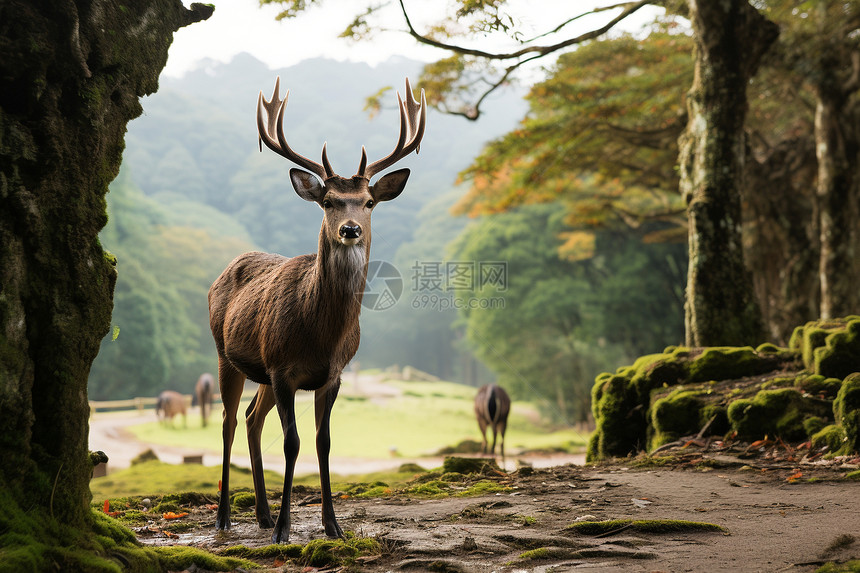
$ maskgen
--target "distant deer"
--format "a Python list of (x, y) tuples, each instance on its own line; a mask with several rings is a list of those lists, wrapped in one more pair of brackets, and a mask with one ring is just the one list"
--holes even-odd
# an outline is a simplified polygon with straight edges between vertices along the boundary
[(167, 390), (160, 393), (157, 398), (155, 410), (156, 416), (165, 426), (169, 420), (173, 424), (173, 418), (180, 413), (183, 417), (184, 425), (187, 425), (187, 400), (185, 396), (175, 391)]
[(213, 397), (214, 386), (215, 382), (211, 373), (203, 373), (198, 379), (196, 383), (193, 397), (192, 406), (199, 405), (201, 413), (202, 426), (206, 427), (208, 423), (208, 418), (211, 412)]
[(482, 436), (482, 454), (488, 454), (487, 426), (491, 427), (493, 439), (489, 453), (494, 456), (497, 434), (501, 436), (500, 450), (504, 465), (504, 439), (508, 415), (510, 410), (511, 401), (506, 391), (498, 385), (489, 384), (483, 386), (479, 389), (475, 399), (474, 409)]
[[(387, 156), (368, 165), (364, 146), (357, 174), (346, 179), (334, 173), (323, 144), (321, 165), (302, 156), (289, 147), (282, 127), (288, 95), (279, 100), (279, 77), (271, 101), (265, 101), (261, 92), (258, 99), (257, 120), (260, 143), (306, 170), (290, 169), (292, 187), (301, 198), (317, 203), (324, 211), (317, 253), (292, 258), (258, 252), (246, 253), (233, 260), (209, 290), (210, 323), (219, 357), (219, 384), (224, 406), (222, 478), (216, 528), (230, 528), (229, 466), (237, 419), (237, 410), (246, 377), (261, 385), (245, 414), (256, 499), (256, 517), (261, 527), (275, 527), (271, 541), (277, 543), (289, 540), (291, 487), (299, 447), (294, 400), (297, 390), (315, 391), (316, 442), (322, 494), (322, 522), (327, 536), (344, 537), (334, 513), (329, 474), (330, 414), (340, 386), (341, 373), (359, 348), (359, 316), (366, 279), (371, 241), (371, 212), (377, 203), (394, 199), (404, 190), (410, 170), (404, 168), (384, 175), (372, 186), (369, 179), (418, 149), (425, 131), (426, 105), (422, 89), (420, 104), (415, 101), (407, 78), (405, 103), (399, 96), (400, 132), (396, 148)], [(260, 437), (266, 413), (276, 404), (284, 433), (286, 468), (281, 509), (276, 523), (272, 521), (265, 493)]]

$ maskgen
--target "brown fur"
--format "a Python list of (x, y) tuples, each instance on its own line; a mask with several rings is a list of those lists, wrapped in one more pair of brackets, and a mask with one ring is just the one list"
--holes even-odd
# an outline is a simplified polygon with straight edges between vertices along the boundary
[(474, 409), (482, 436), (482, 454), (488, 454), (487, 426), (491, 428), (493, 438), (492, 445), (489, 449), (489, 454), (494, 456), (497, 434), (501, 435), (500, 450), (503, 462), (505, 457), (504, 448), (504, 439), (507, 421), (511, 404), (509, 396), (503, 388), (494, 384), (481, 386), (475, 398)]

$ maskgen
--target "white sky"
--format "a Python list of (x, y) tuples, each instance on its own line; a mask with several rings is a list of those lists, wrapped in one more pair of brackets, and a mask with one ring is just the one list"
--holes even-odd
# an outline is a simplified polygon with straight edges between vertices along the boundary
[[(164, 74), (173, 77), (181, 76), (205, 59), (228, 63), (237, 53), (248, 52), (272, 68), (287, 67), (307, 58), (324, 57), (340, 60), (362, 61), (374, 65), (394, 56), (401, 56), (421, 61), (432, 61), (449, 54), (443, 51), (419, 45), (406, 34), (393, 31), (379, 34), (372, 42), (352, 43), (337, 37), (366, 4), (352, 0), (326, 0), (321, 7), (313, 7), (295, 19), (274, 20), (281, 7), (269, 5), (260, 8), (258, 0), (212, 0), (217, 8), (210, 19), (179, 30), (175, 35)], [(561, 21), (586, 10), (588, 6), (614, 4), (612, 0), (511, 0), (511, 4), (537, 31), (542, 32)], [(406, 6), (415, 27), (421, 32), (427, 24), (437, 20), (449, 4), (447, 0), (406, 0)], [(392, 0), (385, 10), (385, 26), (394, 29), (405, 29), (397, 0)], [(618, 11), (583, 20), (581, 27), (570, 29), (583, 31), (609, 19)], [(650, 19), (654, 12), (643, 9), (636, 19), (639, 24)], [(187, 7), (193, 0), (183, 0)]]

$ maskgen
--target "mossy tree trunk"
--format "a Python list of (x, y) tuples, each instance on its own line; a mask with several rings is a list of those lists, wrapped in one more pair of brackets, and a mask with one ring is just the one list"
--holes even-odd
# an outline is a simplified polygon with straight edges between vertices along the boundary
[(819, 269), (820, 289), (820, 318), (833, 318), (860, 312), (860, 289), (858, 285), (858, 218), (858, 143), (856, 139), (856, 121), (853, 105), (849, 105), (849, 95), (860, 87), (860, 59), (855, 64), (855, 72), (848, 81), (842, 82), (825, 72), (814, 87), (816, 93), (815, 136), (818, 171), (817, 194), (821, 253)]
[(70, 526), (84, 528), (91, 522), (89, 485), (87, 376), (101, 340), (109, 329), (116, 272), (113, 257), (102, 249), (97, 235), (107, 221), (105, 197), (109, 183), (119, 171), (127, 122), (142, 113), (139, 97), (154, 92), (175, 30), (211, 15), (212, 8), (197, 4), (187, 11), (178, 0), (156, 0), (121, 3), (105, 0), (7, 0), (0, 5), (0, 175), (0, 412), (0, 486), (6, 499), (12, 499), (27, 512), (53, 518)]
[(741, 345), (754, 343), (763, 337), (760, 313), (754, 301), (751, 277), (744, 264), (741, 236), (741, 194), (745, 151), (744, 122), (747, 109), (746, 86), (755, 73), (761, 57), (778, 36), (778, 27), (766, 19), (745, 0), (728, 0), (718, 2), (687, 0), (695, 39), (695, 72), (693, 85), (688, 95), (688, 126), (680, 141), (681, 190), (687, 202), (689, 233), (689, 262), (686, 310), (687, 344), (692, 346)]

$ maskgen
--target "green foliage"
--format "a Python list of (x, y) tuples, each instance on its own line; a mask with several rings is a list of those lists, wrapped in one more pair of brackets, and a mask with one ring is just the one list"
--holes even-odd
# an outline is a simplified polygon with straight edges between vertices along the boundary
[[(213, 371), (217, 365), (208, 324), (207, 291), (212, 281), (235, 254), (251, 247), (243, 231), (212, 209), (203, 219), (198, 204), (181, 201), (170, 204), (170, 210), (141, 194), (125, 173), (113, 183), (109, 201), (110, 224), (102, 234), (102, 240), (117, 256), (118, 278), (114, 296), (115, 308), (112, 320), (122, 333), (115, 338), (110, 334), (104, 338), (100, 353), (90, 370), (89, 395), (92, 399), (121, 398), (154, 395), (169, 386), (188, 394), (202, 371)], [(186, 226), (182, 213), (189, 213), (189, 223), (196, 226)]]
[[(603, 41), (587, 43), (559, 58), (551, 78), (532, 87), (528, 97), (532, 109), (519, 128), (490, 144), (463, 175), (474, 184), (471, 191), (458, 206), (459, 211), (472, 214), (495, 213), (522, 204), (561, 199), (567, 211), (566, 222), (576, 229), (625, 225), (635, 218), (662, 217), (677, 229), (682, 223), (677, 171), (673, 170), (678, 156), (677, 139), (684, 127), (683, 97), (692, 80), (691, 41), (690, 37), (654, 31), (643, 41), (626, 35)], [(651, 229), (658, 236), (668, 236), (669, 228)]]
[(558, 257), (558, 236), (565, 228), (563, 212), (554, 205), (531, 205), (518, 210), (489, 217), (469, 227), (452, 246), (452, 260), (507, 262), (507, 279), (504, 292), (492, 287), (465, 289), (457, 294), (464, 300), (503, 300), (504, 308), (461, 308), (460, 313), (467, 339), (475, 354), (497, 374), (499, 382), (515, 395), (542, 396), (546, 414), (557, 420), (582, 420), (589, 409), (587, 383), (599, 371), (625, 358), (679, 339), (682, 331), (681, 309), (676, 300), (681, 279), (677, 274), (683, 267), (684, 249), (665, 245), (646, 245), (622, 235), (602, 233), (597, 237), (595, 256), (587, 260), (572, 261)]

